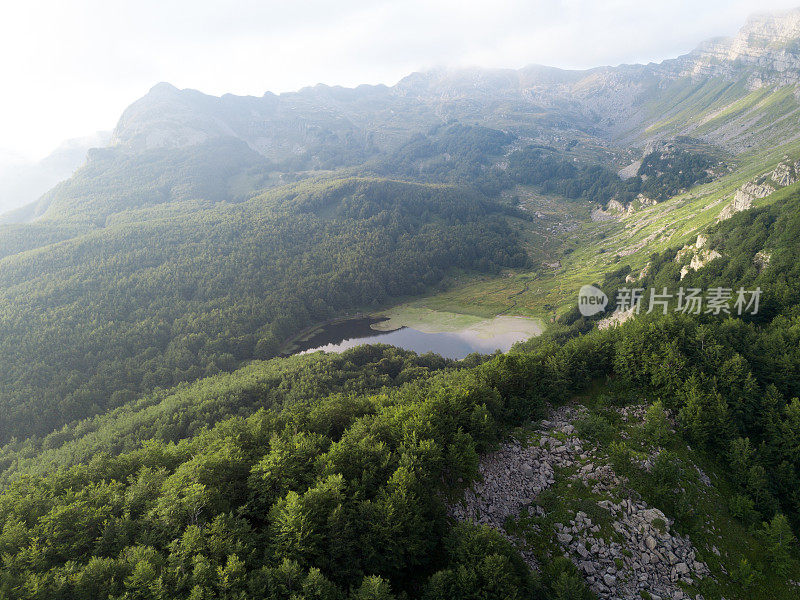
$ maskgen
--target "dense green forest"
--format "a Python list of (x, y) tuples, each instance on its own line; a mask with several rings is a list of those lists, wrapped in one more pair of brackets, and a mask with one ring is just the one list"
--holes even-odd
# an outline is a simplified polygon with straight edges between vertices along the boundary
[[(465, 575), (484, 588), (525, 597), (538, 586), (509, 544), (488, 531), (466, 528), (449, 531), (439, 496), (430, 493), (473, 473), (478, 452), (499, 435), (499, 419), (520, 419), (520, 408), (504, 401), (499, 387), (510, 385), (494, 369), (466, 378), (458, 371), (444, 371), (441, 359), (412, 356), (392, 349), (371, 348), (350, 351), (332, 363), (325, 356), (307, 357), (292, 386), (286, 379), (262, 375), (283, 361), (254, 365), (217, 383), (201, 383), (210, 398), (239, 398), (239, 406), (227, 399), (227, 410), (243, 409), (245, 416), (225, 419), (175, 443), (156, 438), (139, 448), (141, 430), (130, 429), (128, 441), (118, 428), (111, 443), (132, 444), (135, 450), (95, 454), (87, 461), (41, 476), (13, 478), (0, 504), (8, 536), (2, 538), (5, 560), (1, 586), (8, 597), (49, 597), (60, 594), (75, 597), (258, 597), (359, 598), (393, 598), (392, 591), (448, 598)], [(264, 409), (247, 397), (275, 394), (291, 385), (284, 393), (284, 404)], [(19, 552), (36, 543), (36, 567)], [(117, 420), (117, 427), (136, 417), (130, 414), (105, 421), (100, 430)], [(42, 493), (34, 506), (22, 500), (37, 487)], [(387, 386), (365, 396), (376, 376)], [(326, 385), (318, 375), (330, 369), (334, 376)], [(356, 379), (335, 371), (346, 364)], [(26, 524), (42, 523), (42, 530), (32, 531)], [(396, 381), (405, 372), (405, 383)]]
[[(722, 254), (703, 269), (680, 276), (690, 257), (677, 248), (652, 256), (645, 277), (626, 284), (631, 268), (623, 267), (600, 282), (611, 298), (622, 287), (761, 287), (763, 295), (758, 315), (643, 314), (621, 327), (602, 331), (574, 310), (539, 337), (505, 354), (452, 361), (379, 345), (341, 353), (274, 358), (287, 338), (313, 323), (440, 287), (455, 270), (494, 274), (505, 268), (530, 267), (520, 231), (530, 217), (499, 200), (499, 192), (520, 183), (575, 200), (632, 202), (640, 193), (658, 201), (711, 176), (711, 156), (675, 149), (645, 156), (637, 176), (623, 181), (612, 168), (563, 157), (544, 147), (511, 148), (515, 135), (483, 127), (447, 122), (377, 158), (353, 143), (354, 156), (371, 158), (348, 178), (304, 179), (255, 194), (252, 190), (276, 184), (285, 165), (270, 164), (243, 143), (223, 139), (182, 150), (127, 155), (117, 148), (97, 152), (80, 172), (30, 209), (43, 218), (29, 225), (4, 225), (0, 256), (0, 445), (0, 597), (13, 598), (372, 600), (592, 599), (577, 567), (562, 557), (538, 556), (542, 569), (532, 573), (514, 546), (492, 529), (452, 521), (445, 507), (477, 477), (478, 458), (512, 433), (580, 394), (604, 408), (646, 403), (675, 416), (678, 436), (721, 465), (733, 492), (726, 510), (763, 543), (764, 553), (753, 572), (789, 572), (800, 522), (800, 281), (800, 195), (789, 195), (773, 206), (736, 215), (708, 231), (708, 245)], [(687, 535), (703, 529), (705, 518), (682, 485), (679, 461), (667, 451), (652, 473), (639, 470), (637, 440), (621, 438), (601, 411), (577, 426), (605, 449), (647, 502), (660, 509)]]
[[(740, 214), (710, 230), (709, 243), (725, 255), (681, 282), (676, 249), (652, 258), (650, 272), (640, 285), (762, 285), (765, 309), (754, 318), (645, 314), (618, 328), (597, 331), (572, 315), (545, 335), (521, 345), (509, 354), (457, 363), (378, 346), (355, 349), (338, 356), (310, 355), (252, 363), (241, 370), (145, 395), (101, 416), (74, 423), (43, 438), (11, 443), (0, 452), (3, 488), (0, 504), (2, 562), (0, 590), (8, 598), (351, 598), (356, 599), (589, 598), (579, 576), (569, 561), (546, 562), (540, 574), (530, 572), (510, 543), (488, 529), (450, 521), (444, 500), (475, 478), (478, 458), (517, 426), (541, 417), (546, 409), (601, 386), (606, 404), (656, 403), (675, 414), (680, 435), (723, 465), (734, 491), (727, 510), (766, 541), (761, 570), (787, 571), (800, 518), (800, 308), (798, 290), (800, 196), (795, 193), (772, 207)], [(642, 494), (687, 533), (704, 528), (706, 517), (680, 489), (679, 470), (668, 452), (651, 474), (636, 470), (634, 440), (616, 439), (610, 447), (617, 469), (643, 481)], [(306, 189), (273, 202), (278, 211), (325, 216), (335, 222), (354, 214), (384, 218), (380, 201), (357, 200), (363, 181), (351, 181), (346, 188)], [(586, 431), (600, 441), (611, 424), (596, 416)], [(623, 269), (604, 282), (609, 290), (630, 271)], [(767, 265), (754, 259), (764, 250), (771, 254)], [(423, 196), (415, 207), (428, 206), (432, 199)]]
[[(681, 279), (681, 268), (692, 257), (681, 255), (679, 247), (652, 256), (645, 276), (634, 283), (624, 281), (631, 268), (623, 268), (607, 277), (602, 287), (613, 300), (621, 289), (643, 288), (641, 311), (643, 318), (650, 307), (650, 291), (724, 288), (733, 291), (729, 306), (732, 318), (708, 313), (706, 309), (691, 317), (690, 335), (684, 330), (661, 338), (664, 348), (656, 363), (647, 351), (632, 344), (626, 369), (634, 386), (648, 386), (660, 380), (659, 396), (666, 405), (682, 412), (687, 435), (716, 455), (727, 456), (741, 492), (747, 520), (755, 522), (780, 510), (790, 514), (795, 527), (800, 526), (800, 463), (796, 443), (800, 413), (800, 373), (800, 241), (796, 233), (800, 228), (800, 194), (795, 192), (769, 207), (742, 212), (708, 230), (708, 246), (721, 254), (698, 271), (690, 271)], [(762, 290), (758, 313), (737, 315), (733, 305), (737, 289)], [(570, 324), (570, 334), (585, 330), (589, 324), (574, 311), (564, 321)], [(710, 362), (704, 373), (694, 373), (697, 362)], [(674, 315), (678, 306), (674, 299), (667, 310)], [(630, 329), (650, 327), (638, 323)], [(663, 313), (660, 304), (653, 313)]]
[(680, 191), (688, 189), (694, 185), (705, 183), (712, 180), (713, 169), (717, 166), (717, 162), (709, 155), (700, 151), (691, 152), (679, 149), (666, 152), (651, 152), (644, 157), (637, 173), (637, 179), (641, 180), (641, 193), (650, 198), (660, 201), (666, 200)]
[(507, 187), (512, 183), (502, 170), (498, 169), (493, 162), (506, 155), (506, 147), (517, 138), (512, 134), (481, 126), (450, 123), (434, 127), (425, 134), (419, 134), (370, 165), (370, 170), (382, 175), (389, 175), (428, 181), (464, 184), (468, 183), (484, 193), (492, 195)]
[(515, 213), (477, 193), (453, 187), (404, 183), (385, 180), (349, 179), (286, 187), (240, 203), (225, 203), (201, 207), (179, 203), (147, 209), (146, 219), (134, 212), (118, 213), (109, 225), (52, 245), (5, 257), (0, 275), (0, 359), (4, 366), (0, 380), (0, 402), (4, 415), (0, 428), (0, 439), (46, 433), (67, 422), (117, 406), (142, 392), (236, 368), (242, 361), (275, 355), (284, 339), (311, 324), (354, 309), (422, 291), (438, 283), (454, 268), (492, 272), (500, 268), (525, 265), (526, 257), (509, 222)]
[(451, 123), (433, 128), (424, 134), (418, 134), (400, 147), (369, 163), (367, 172), (426, 181), (468, 184), (489, 195), (494, 195), (517, 184), (538, 186), (545, 194), (556, 194), (570, 199), (596, 202), (605, 205), (612, 200), (628, 205), (641, 194), (653, 200), (662, 201), (694, 185), (710, 181), (717, 162), (711, 155), (699, 149), (686, 147), (689, 141), (682, 139), (667, 150), (650, 152), (643, 159), (634, 177), (623, 180), (614, 168), (583, 158), (578, 160), (552, 147), (532, 145), (516, 149), (512, 145), (518, 138), (508, 133), (480, 126)]
[[(744, 522), (774, 521), (780, 510), (798, 519), (798, 402), (782, 379), (798, 380), (800, 321), (782, 315), (767, 327), (734, 320), (704, 324), (686, 316), (638, 320), (619, 329), (598, 331), (559, 344), (548, 338), (531, 342), (528, 348), (475, 365), (448, 363), (380, 347), (352, 350), (334, 359), (321, 355), (275, 360), (134, 405), (50, 437), (42, 471), (37, 459), (16, 461), (12, 447), (4, 452), (8, 483), (1, 500), (4, 591), (8, 597), (235, 598), (391, 598), (395, 597), (452, 598), (563, 598), (564, 581), (577, 577), (568, 563), (557, 562), (538, 576), (528, 573), (511, 546), (489, 530), (449, 522), (442, 499), (475, 476), (478, 454), (494, 445), (509, 428), (539, 416), (547, 403), (559, 404), (598, 381), (606, 381), (615, 403), (658, 401), (676, 411), (684, 436), (730, 461), (732, 478), (741, 487), (735, 503)], [(668, 492), (650, 500), (689, 529), (703, 525), (703, 516)], [(201, 400), (186, 418), (180, 406), (192, 398)], [(218, 408), (238, 416), (219, 418)], [(625, 441), (615, 451), (625, 457)]]

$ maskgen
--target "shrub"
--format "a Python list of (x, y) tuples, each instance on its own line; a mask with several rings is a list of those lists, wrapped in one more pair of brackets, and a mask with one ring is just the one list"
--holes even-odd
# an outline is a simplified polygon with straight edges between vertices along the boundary
[(659, 445), (663, 444), (667, 438), (671, 429), (669, 421), (664, 410), (663, 404), (660, 400), (653, 403), (648, 409), (645, 417), (644, 430), (648, 439), (652, 444)]
[(796, 540), (786, 516), (778, 513), (769, 523), (764, 523), (760, 532), (760, 536), (765, 544), (767, 561), (772, 569), (782, 576), (788, 575), (791, 565), (793, 551), (796, 544)]

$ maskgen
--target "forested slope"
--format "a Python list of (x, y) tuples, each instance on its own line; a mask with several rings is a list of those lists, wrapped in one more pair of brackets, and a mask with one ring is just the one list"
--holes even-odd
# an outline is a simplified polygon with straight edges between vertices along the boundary
[[(601, 416), (581, 426), (586, 433), (609, 445), (615, 465), (688, 536), (705, 536), (717, 517), (739, 521), (754, 561), (714, 568), (714, 580), (695, 582), (710, 597), (791, 597), (788, 579), (798, 572), (793, 532), (800, 520), (800, 403), (800, 327), (797, 294), (788, 288), (800, 242), (791, 233), (800, 210), (800, 198), (796, 193), (770, 209), (745, 213), (720, 225), (710, 235), (727, 255), (715, 273), (700, 271), (686, 284), (713, 283), (730, 276), (729, 286), (764, 284), (766, 313), (760, 318), (643, 314), (621, 327), (581, 334), (585, 324), (579, 320), (484, 363), (453, 363), (379, 347), (353, 350), (336, 357), (319, 355), (278, 359), (130, 403), (109, 415), (73, 425), (39, 442), (6, 446), (2, 454), (6, 486), (0, 500), (3, 593), (10, 598), (401, 598), (589, 598), (580, 577), (568, 561), (553, 560), (537, 576), (526, 569), (515, 549), (495, 533), (467, 524), (455, 525), (446, 515), (445, 500), (475, 478), (478, 456), (505, 437), (510, 429), (541, 417), (547, 408), (583, 394), (601, 407), (652, 404), (673, 414), (679, 434), (713, 464), (730, 494), (727, 505), (713, 508), (690, 502), (683, 459), (666, 451), (649, 472), (637, 451), (638, 438), (614, 435), (614, 423)], [(313, 194), (288, 201), (310, 210), (350, 210)], [(653, 266), (656, 284), (674, 277), (674, 258)], [(748, 267), (766, 246), (775, 259), (759, 273)], [(641, 435), (665, 435), (662, 427)]]
[[(350, 179), (286, 187), (241, 203), (200, 206), (176, 203), (137, 212), (116, 213), (116, 222), (57, 243), (7, 256), (0, 266), (0, 360), (4, 366), (0, 380), (0, 403), (5, 416), (0, 427), (0, 438), (43, 434), (67, 422), (117, 405), (141, 392), (235, 368), (242, 360), (271, 357), (285, 338), (311, 324), (346, 311), (424, 290), (437, 283), (453, 268), (487, 271), (524, 264), (526, 258), (508, 221), (509, 210), (477, 193), (456, 188), (369, 179)], [(32, 226), (43, 231), (45, 244), (59, 234), (47, 232), (45, 222)]]
[[(674, 61), (572, 72), (533, 66), (518, 71), (471, 69), (413, 74), (394, 86), (325, 87), (263, 98), (213, 97), (161, 84), (123, 113), (111, 147), (91, 151), (86, 165), (35, 203), (0, 219), (0, 598), (115, 600), (584, 600), (630, 582), (631, 599), (653, 597), (640, 578), (640, 556), (664, 561), (662, 578), (696, 599), (795, 600), (800, 576), (796, 534), (800, 529), (800, 206), (797, 153), (797, 12), (769, 21), (754, 19), (733, 42), (716, 41)], [(471, 281), (498, 283), (484, 313), (538, 315), (520, 300), (535, 289), (550, 322), (546, 334), (500, 354), (456, 362), (380, 345), (335, 354), (275, 358), (284, 341), (313, 324), (443, 289), (455, 279), (476, 299), (486, 290)], [(573, 453), (571, 462), (507, 462), (539, 476), (541, 495), (511, 489), (524, 512), (456, 523), (456, 505), (480, 475), (479, 464), (501, 446), (515, 452), (536, 441), (536, 455)], [(761, 288), (758, 314), (648, 313), (648, 291), (666, 288)], [(556, 321), (571, 286), (584, 277), (597, 280), (612, 300), (621, 288), (643, 288), (642, 309), (622, 326), (603, 329), (576, 309)], [(621, 534), (605, 507), (613, 505), (632, 517), (648, 512), (648, 553), (606, 555), (609, 572), (583, 563), (598, 549), (567, 528), (582, 523), (612, 547)], [(659, 546), (680, 536), (683, 553), (678, 559)], [(600, 471), (609, 477), (602, 500), (592, 487)], [(625, 564), (637, 577), (623, 583)]]
[[(100, 226), (104, 225), (108, 216), (121, 211), (128, 211), (143, 207), (185, 200), (203, 199), (208, 202), (216, 202), (245, 199), (251, 191), (264, 186), (275, 166), (239, 140), (222, 137), (189, 147), (177, 149), (157, 149), (135, 154), (113, 147), (91, 149), (85, 165), (70, 178), (54, 187), (33, 204), (22, 211), (26, 220), (38, 219)], [(14, 222), (13, 213), (5, 219)]]
[[(747, 522), (772, 519), (779, 508), (796, 517), (796, 419), (797, 406), (737, 351), (757, 339), (769, 344), (770, 369), (797, 376), (800, 366), (795, 355), (800, 326), (777, 323), (762, 333), (740, 322), (701, 326), (685, 316), (632, 325), (493, 359), (484, 365), (436, 374), (421, 372), (416, 380), (377, 393), (352, 387), (353, 394), (301, 396), (283, 407), (269, 405), (246, 417), (229, 418), (174, 443), (158, 439), (142, 442), (135, 428), (112, 441), (123, 453), (74, 455), (71, 441), (46, 459), (63, 468), (14, 480), (0, 499), (0, 509), (5, 526), (0, 542), (4, 549), (3, 586), (8, 597), (110, 597), (136, 598), (257, 597), (389, 598), (404, 592), (415, 598), (472, 598), (476, 592), (492, 597), (564, 597), (559, 590), (580, 588), (580, 580), (566, 563), (558, 563), (540, 580), (526, 571), (512, 547), (493, 533), (465, 525), (454, 527), (444, 514), (443, 495), (474, 477), (478, 453), (491, 447), (508, 428), (540, 415), (546, 401), (558, 404), (598, 380), (611, 382), (609, 392), (618, 404), (658, 399), (677, 413), (681, 429), (692, 443), (711, 452), (731, 449), (732, 481), (741, 481), (739, 516)], [(757, 421), (774, 424), (766, 438), (777, 462), (763, 462), (748, 443), (735, 441), (748, 432), (734, 417), (742, 405), (741, 381), (747, 381), (748, 396), (760, 402)], [(659, 509), (701, 529), (707, 518), (669, 493), (654, 497)], [(253, 370), (246, 370), (220, 383), (220, 395), (246, 388)], [(388, 354), (367, 370), (390, 365), (401, 372), (414, 366), (414, 360)], [(774, 559), (782, 570), (796, 568), (779, 554), (764, 553), (765, 569)], [(360, 356), (354, 350), (341, 356), (346, 363)], [(260, 390), (266, 401), (275, 382)], [(669, 362), (683, 364), (677, 374)]]

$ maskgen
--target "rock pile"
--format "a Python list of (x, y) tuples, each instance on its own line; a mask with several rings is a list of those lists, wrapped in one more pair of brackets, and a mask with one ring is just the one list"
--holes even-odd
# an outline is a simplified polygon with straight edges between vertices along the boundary
[[(514, 440), (482, 458), (479, 468), (481, 480), (465, 493), (463, 502), (449, 508), (455, 519), (490, 525), (519, 545), (519, 541), (505, 532), (506, 520), (515, 518), (528, 506), (538, 517), (547, 515), (542, 507), (535, 505), (536, 496), (555, 483), (555, 468), (562, 467), (574, 471), (573, 479), (581, 481), (596, 494), (605, 497), (597, 505), (608, 512), (613, 532), (606, 532), (584, 512), (578, 510), (568, 523), (556, 523), (554, 532), (539, 532), (543, 535), (554, 534), (559, 548), (573, 561), (584, 576), (590, 588), (602, 598), (639, 599), (643, 590), (656, 600), (688, 598), (677, 584), (710, 575), (707, 566), (698, 560), (690, 540), (670, 530), (671, 521), (660, 511), (630, 497), (625, 483), (595, 450), (587, 450), (585, 442), (578, 437), (571, 422), (585, 409), (562, 408), (554, 414), (551, 421), (543, 421), (539, 439), (527, 445)], [(532, 568), (537, 568), (535, 557), (523, 549), (523, 556)], [(630, 415), (643, 416), (643, 409)]]
[(572, 557), (578, 556), (577, 566), (584, 574), (591, 588), (602, 597), (615, 598), (641, 598), (640, 590), (646, 591), (654, 598), (686, 598), (685, 594), (676, 586), (677, 582), (693, 583), (693, 577), (704, 577), (710, 574), (706, 565), (696, 559), (695, 552), (689, 539), (669, 531), (669, 521), (660, 510), (648, 507), (645, 503), (625, 499), (618, 503), (606, 500), (597, 503), (615, 517), (613, 528), (617, 535), (610, 542), (597, 535), (600, 529), (585, 513), (578, 511), (569, 524), (558, 526), (557, 539)]

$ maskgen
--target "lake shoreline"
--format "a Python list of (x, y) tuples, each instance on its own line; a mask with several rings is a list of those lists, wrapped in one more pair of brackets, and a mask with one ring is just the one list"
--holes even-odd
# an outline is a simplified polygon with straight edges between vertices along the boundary
[(365, 344), (385, 344), (422, 354), (431, 352), (452, 360), (460, 360), (471, 354), (492, 354), (496, 352), (507, 352), (515, 344), (540, 335), (544, 328), (539, 320), (516, 316), (497, 316), (489, 320), (473, 316), (428, 311), (411, 319), (401, 319), (399, 313), (375, 313), (336, 318), (306, 329), (283, 346), (284, 355), (301, 354), (319, 351), (328, 352), (340, 352)]
[[(388, 318), (369, 313), (357, 313), (352, 315), (338, 317), (314, 324), (302, 330), (285, 341), (278, 350), (277, 356), (282, 357), (287, 357), (296, 354), (302, 350), (297, 349), (297, 345), (302, 342), (306, 342), (329, 327), (356, 320), (367, 319), (374, 320), (376, 324), (388, 320)], [(393, 331), (394, 329), (386, 331)]]

